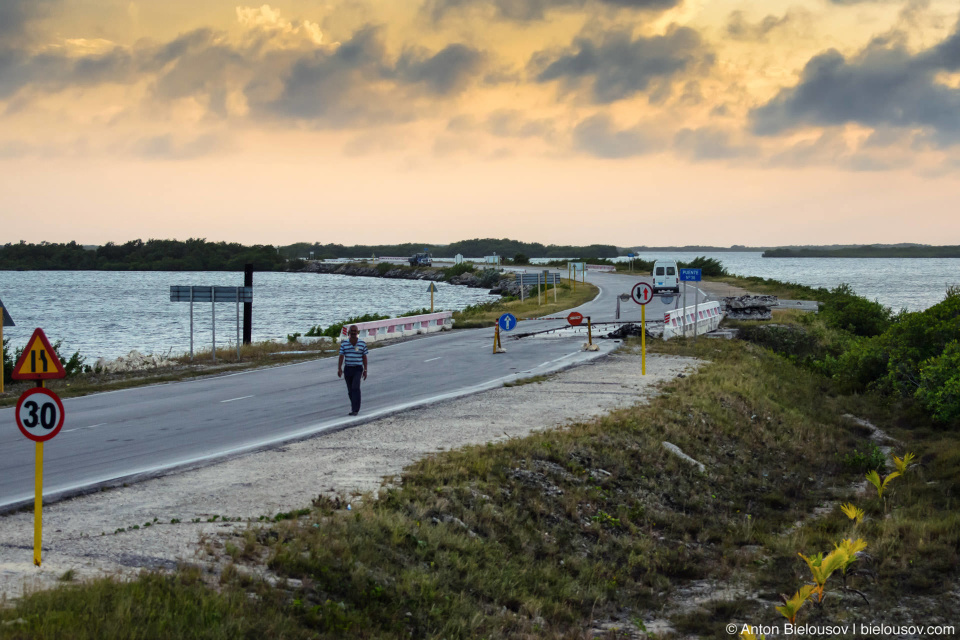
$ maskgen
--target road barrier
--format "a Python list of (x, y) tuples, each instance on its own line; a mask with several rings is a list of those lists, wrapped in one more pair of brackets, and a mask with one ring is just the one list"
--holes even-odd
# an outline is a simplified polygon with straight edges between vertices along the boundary
[(718, 301), (704, 302), (699, 305), (668, 311), (664, 316), (664, 328), (663, 339), (667, 340), (673, 337), (702, 335), (710, 331), (717, 329), (724, 316), (723, 309)]
[[(442, 312), (359, 323), (355, 323), (360, 331), (360, 338), (367, 342), (372, 342), (452, 329), (453, 323), (452, 312)], [(345, 325), (341, 331), (340, 341), (347, 339), (347, 331), (350, 325)]]
[(591, 271), (606, 272), (615, 272), (616, 268), (615, 265), (599, 265), (587, 264), (586, 266), (587, 270)]

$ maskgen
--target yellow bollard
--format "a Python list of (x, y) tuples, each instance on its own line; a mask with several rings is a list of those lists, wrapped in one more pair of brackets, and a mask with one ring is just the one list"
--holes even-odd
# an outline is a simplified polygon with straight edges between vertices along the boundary
[(592, 340), (592, 331), (591, 320), (590, 316), (587, 317), (588, 325), (588, 345), (592, 346), (593, 345)]

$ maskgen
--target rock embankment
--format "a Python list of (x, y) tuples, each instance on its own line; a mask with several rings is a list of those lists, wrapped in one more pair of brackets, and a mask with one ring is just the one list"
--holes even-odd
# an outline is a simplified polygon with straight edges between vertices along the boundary
[(725, 316), (730, 319), (739, 320), (772, 320), (772, 307), (777, 305), (778, 297), (769, 295), (740, 295), (742, 296), (724, 297), (721, 301), (725, 308)]
[(434, 281), (476, 288), (488, 288), (492, 294), (509, 295), (519, 295), (519, 289), (514, 278), (492, 269), (465, 273), (446, 278), (443, 269), (420, 267), (407, 267), (382, 263), (378, 265), (370, 265), (351, 263), (329, 263), (313, 262), (304, 267), (303, 272), (345, 275), (350, 276)]

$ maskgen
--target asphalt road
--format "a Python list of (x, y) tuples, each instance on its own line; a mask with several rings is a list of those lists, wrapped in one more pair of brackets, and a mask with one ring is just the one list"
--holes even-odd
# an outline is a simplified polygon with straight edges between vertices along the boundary
[[(352, 418), (344, 382), (336, 376), (336, 357), (240, 373), (104, 393), (64, 400), (66, 420), (61, 433), (44, 444), (44, 494), (46, 502), (123, 481), (134, 481), (226, 457), (336, 430), (410, 408), (491, 388), (518, 377), (543, 374), (608, 353), (618, 346), (611, 340), (599, 340), (600, 352), (583, 352), (584, 336), (546, 336), (502, 341), (508, 353), (492, 354), (493, 329), (476, 329), (435, 334), (371, 350), (368, 379), (362, 386), (363, 402), (360, 415)], [(16, 426), (13, 407), (0, 410), (0, 512), (33, 503), (35, 443), (24, 437)], [(586, 276), (602, 290), (596, 299), (576, 309), (596, 322), (614, 319), (619, 294), (628, 293), (638, 278), (596, 273)], [(530, 332), (567, 325), (558, 320), (536, 320), (520, 323), (517, 332)], [(676, 299), (667, 305), (657, 299), (647, 306), (647, 320), (662, 318), (664, 310), (676, 307)], [(640, 307), (629, 300), (621, 302), (621, 319), (640, 319)], [(692, 286), (687, 304), (694, 304)]]

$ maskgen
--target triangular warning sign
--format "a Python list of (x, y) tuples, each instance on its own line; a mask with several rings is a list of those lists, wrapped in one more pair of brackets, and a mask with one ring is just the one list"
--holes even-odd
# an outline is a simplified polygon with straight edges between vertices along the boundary
[(13, 369), (11, 377), (18, 380), (29, 379), (38, 380), (64, 378), (66, 373), (60, 361), (41, 328), (36, 328)]

